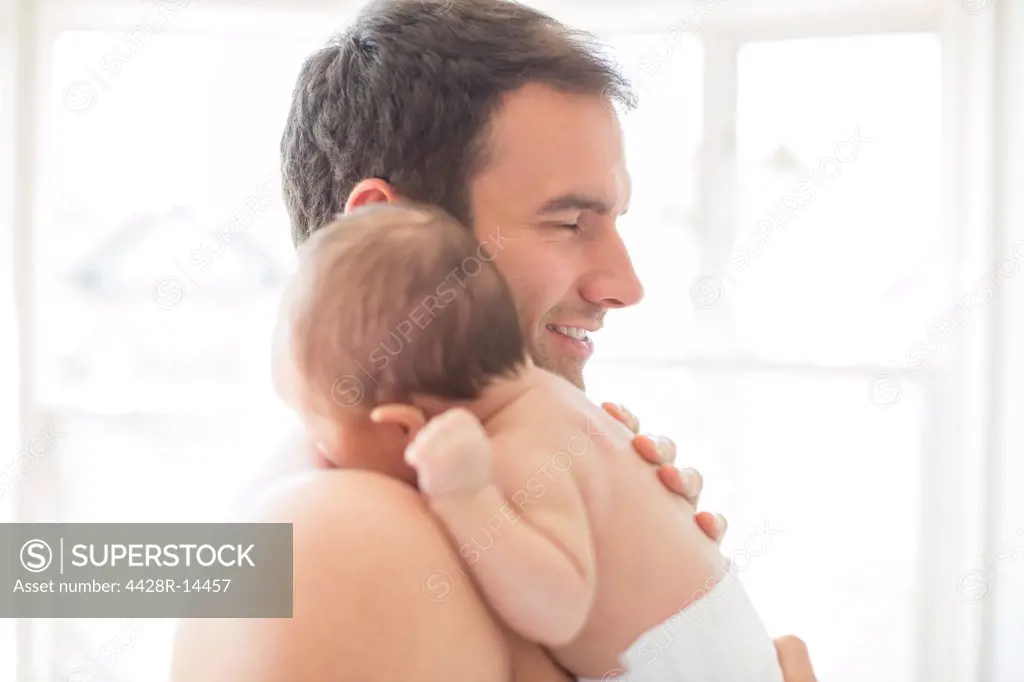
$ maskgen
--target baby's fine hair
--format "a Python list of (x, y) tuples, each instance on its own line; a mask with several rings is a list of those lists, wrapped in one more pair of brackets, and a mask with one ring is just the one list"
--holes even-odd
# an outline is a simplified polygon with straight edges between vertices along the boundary
[(511, 290), (493, 262), (497, 250), (479, 242), (468, 228), (438, 209), (415, 205), (382, 204), (362, 208), (315, 232), (298, 250), (298, 269), (282, 300), (275, 340), (275, 385), (286, 402), (328, 416), (357, 405), (368, 408), (391, 402), (409, 402), (415, 393), (450, 399), (475, 399), (493, 377), (513, 374), (526, 359), (526, 347)]

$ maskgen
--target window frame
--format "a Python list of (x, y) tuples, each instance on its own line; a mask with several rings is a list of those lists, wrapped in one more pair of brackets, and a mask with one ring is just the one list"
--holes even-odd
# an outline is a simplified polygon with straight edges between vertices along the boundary
[[(1019, 274), (1008, 285), (996, 322), (998, 331), (992, 349), (993, 403), (995, 409), (990, 446), (988, 529), (984, 556), (998, 559), (997, 551), (1012, 542), (1019, 548), (1019, 535), (1024, 524), (1024, 498), (1020, 494), (1020, 481), (1024, 479), (1024, 363), (1019, 351), (1024, 345), (1024, 281)], [(1024, 32), (1024, 11), (1020, 3), (1002, 2), (995, 7), (993, 21), (996, 27), (995, 63), (996, 67), (994, 127), (997, 154), (994, 192), (996, 242), (1003, 253), (1024, 243), (1024, 197), (1019, 190), (1024, 184), (1024, 125), (1024, 46), (1019, 38)], [(1018, 562), (1015, 568), (997, 576), (990, 599), (997, 606), (985, 612), (982, 645), (987, 658), (983, 660), (982, 674), (986, 680), (1024, 679), (1024, 659), (1021, 655), (1019, 633), (1024, 631), (1024, 574)]]

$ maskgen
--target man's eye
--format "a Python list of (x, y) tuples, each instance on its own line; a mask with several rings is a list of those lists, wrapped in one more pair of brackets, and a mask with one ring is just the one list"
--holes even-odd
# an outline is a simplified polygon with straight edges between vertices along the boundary
[(567, 229), (578, 233), (581, 229), (579, 221), (567, 221), (561, 222), (554, 220), (551, 221), (543, 223), (542, 226), (548, 229), (554, 229), (558, 230)]

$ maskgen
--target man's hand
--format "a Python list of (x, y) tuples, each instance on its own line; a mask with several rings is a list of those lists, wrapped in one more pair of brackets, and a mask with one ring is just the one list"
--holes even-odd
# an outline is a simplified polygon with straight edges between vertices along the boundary
[(457, 408), (447, 411), (428, 422), (416, 435), (405, 451), (405, 461), (417, 471), (419, 490), (428, 497), (436, 499), (445, 496), (470, 494), (479, 490), (492, 481), (492, 446), (487, 434), (475, 416), (465, 409)]
[(804, 642), (795, 636), (785, 636), (774, 641), (778, 656), (779, 662), (783, 672), (784, 682), (818, 682), (811, 666), (808, 650)]
[[(605, 411), (628, 427), (635, 435), (633, 442), (634, 449), (644, 459), (657, 467), (657, 474), (662, 483), (671, 491), (682, 496), (696, 508), (704, 481), (698, 471), (691, 468), (681, 470), (673, 465), (676, 455), (676, 447), (671, 439), (664, 437), (653, 438), (639, 434), (639, 420), (621, 405), (602, 403)], [(711, 539), (720, 544), (727, 529), (726, 520), (720, 515), (707, 512), (698, 512), (695, 518), (699, 526)]]

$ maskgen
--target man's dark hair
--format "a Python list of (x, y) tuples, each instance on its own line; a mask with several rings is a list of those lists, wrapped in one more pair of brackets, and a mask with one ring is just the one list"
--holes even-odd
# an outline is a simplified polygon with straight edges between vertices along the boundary
[(392, 184), (400, 195), (412, 201), (439, 206), (465, 225), (472, 225), (468, 195), (468, 183), (487, 162), (486, 135), (489, 121), (505, 95), (529, 83), (543, 83), (565, 92), (596, 95), (631, 109), (635, 98), (628, 85), (589, 34), (571, 30), (541, 12), (508, 0), (373, 0), (350, 27), (308, 58), (299, 74), (281, 146), (284, 197), (291, 220), (293, 242), (298, 245), (341, 212), (354, 184), (365, 178), (381, 178)]

